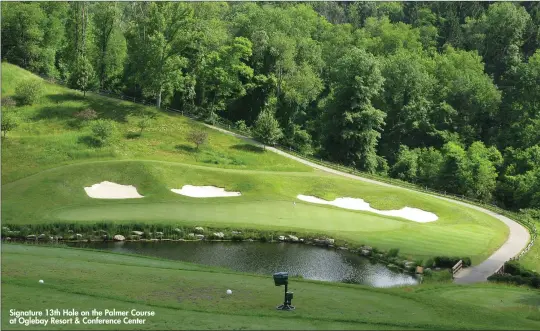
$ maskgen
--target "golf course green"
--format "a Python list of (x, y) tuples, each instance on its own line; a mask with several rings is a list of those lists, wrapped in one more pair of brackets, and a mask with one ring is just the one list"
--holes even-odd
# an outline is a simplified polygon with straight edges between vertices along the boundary
[[(4, 139), (2, 153), (2, 216), (4, 225), (14, 225), (59, 222), (154, 222), (193, 226), (236, 227), (303, 233), (321, 233), (357, 244), (364, 244), (383, 249), (398, 248), (402, 254), (412, 257), (425, 257), (439, 255), (471, 257), (473, 264), (479, 263), (501, 246), (508, 236), (508, 229), (503, 223), (481, 212), (418, 193), (354, 181), (319, 171), (206, 127), (197, 122), (174, 114), (158, 113), (155, 122), (138, 137), (127, 138), (131, 132), (136, 131), (135, 124), (140, 111), (151, 107), (115, 100), (90, 93), (85, 97), (80, 93), (44, 81), (45, 93), (38, 104), (14, 108), (21, 124)], [(362, 198), (374, 208), (385, 210), (411, 207), (434, 213), (439, 217), (436, 222), (420, 223), (400, 218), (303, 202), (296, 198), (300, 194), (331, 200), (340, 197)], [(83, 138), (91, 134), (87, 124), (74, 124), (73, 114), (88, 107), (94, 109), (101, 118), (115, 119), (119, 132), (113, 144), (101, 147), (88, 146)], [(90, 198), (83, 189), (105, 181), (135, 186), (144, 199), (103, 200)], [(192, 198), (173, 193), (170, 189), (179, 189), (184, 185), (210, 185), (241, 192), (241, 197), (223, 198)], [(2, 63), (3, 95), (12, 95), (18, 82), (33, 75), (13, 65)], [(208, 132), (208, 142), (198, 149), (185, 138), (193, 127)]]
[[(540, 292), (531, 289), (491, 284), (462, 286), (450, 285), (429, 285), (383, 289), (372, 288), (364, 286), (291, 279), (289, 289), (294, 292), (295, 312), (280, 312), (273, 308), (282, 301), (283, 288), (275, 286), (270, 276), (233, 273), (226, 270), (152, 258), (67, 248), (37, 247), (32, 245), (4, 244), (2, 248), (2, 301), (9, 304), (2, 304), (2, 329), (52, 329), (50, 325), (44, 327), (9, 324), (10, 309), (17, 310), (73, 309), (80, 312), (95, 309), (152, 311), (154, 316), (141, 318), (146, 320), (144, 324), (96, 325), (81, 324), (55, 325), (54, 329), (245, 329), (432, 329), (490, 329), (523, 329), (534, 330), (540, 328)], [(232, 295), (225, 294), (227, 289), (232, 289)]]

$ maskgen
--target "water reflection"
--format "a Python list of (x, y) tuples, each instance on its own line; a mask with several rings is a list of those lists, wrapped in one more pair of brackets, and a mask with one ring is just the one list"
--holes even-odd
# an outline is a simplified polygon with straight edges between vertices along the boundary
[(340, 251), (307, 245), (298, 244), (247, 242), (242, 243), (228, 242), (97, 242), (69, 244), (73, 246), (92, 248), (124, 253), (139, 254), (208, 265), (226, 267), (236, 271), (265, 274), (271, 274), (278, 271), (288, 271), (290, 275), (302, 275), (305, 279), (363, 284), (378, 287), (384, 287), (416, 284), (417, 280), (413, 276), (390, 270), (381, 264), (373, 263), (369, 260), (347, 251)]

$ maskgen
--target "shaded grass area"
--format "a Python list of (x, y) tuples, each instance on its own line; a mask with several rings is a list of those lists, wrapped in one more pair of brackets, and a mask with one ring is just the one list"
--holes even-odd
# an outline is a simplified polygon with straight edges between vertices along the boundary
[[(540, 273), (540, 244), (538, 240), (535, 243), (531, 248), (519, 261), (523, 266), (535, 272)], [(540, 230), (540, 222), (536, 220), (536, 228)]]
[[(406, 287), (387, 289), (378, 289), (348, 284), (337, 284), (294, 279), (289, 286), (295, 294), (294, 302), (298, 310), (285, 314), (273, 308), (282, 300), (282, 290), (274, 286), (271, 276), (240, 274), (222, 269), (159, 259), (67, 248), (36, 247), (27, 245), (4, 244), (2, 256), (2, 300), (10, 303), (1, 307), (5, 317), (11, 308), (40, 310), (55, 308), (73, 308), (79, 310), (95, 308), (155, 310), (156, 314), (140, 329), (381, 329), (539, 329), (540, 322), (534, 320), (539, 298), (539, 293), (509, 286), (487, 285), (462, 287), (453, 285)], [(504, 304), (495, 304), (500, 296), (505, 296)], [(11, 328), (4, 317), (1, 328)], [(225, 289), (233, 289), (233, 295), (226, 296)], [(91, 325), (68, 327), (90, 329)], [(45, 283), (39, 284), (38, 279), (43, 279)], [(102, 329), (107, 326), (99, 326), (94, 329)]]
[[(211, 226), (216, 228), (237, 227), (266, 230), (324, 233), (353, 243), (370, 245), (381, 249), (400, 248), (401, 253), (419, 257), (439, 255), (468, 256), (476, 263), (487, 257), (504, 242), (508, 233), (507, 227), (501, 222), (481, 212), (421, 194), (355, 181), (324, 173), (315, 172), (281, 173), (214, 168), (155, 161), (108, 161), (76, 164), (48, 170), (3, 186), (2, 215), (4, 224), (30, 224), (54, 222), (94, 222), (107, 221), (127, 223), (137, 222)], [(399, 209), (406, 206), (419, 208), (436, 213), (440, 219), (431, 223), (418, 223), (398, 218), (302, 202), (296, 199), (297, 194), (315, 195), (330, 200), (343, 196), (362, 198), (378, 209)], [(88, 198), (83, 188), (103, 181), (110, 181), (126, 185), (134, 185), (144, 198), (138, 199), (104, 200)], [(169, 191), (187, 185), (212, 185), (243, 193), (240, 197), (203, 199), (186, 197)]]
[[(22, 123), (2, 143), (2, 182), (7, 183), (51, 167), (74, 162), (96, 159), (143, 158), (195, 164), (202, 164), (215, 167), (258, 170), (285, 171), (313, 171), (309, 167), (270, 152), (261, 153), (256, 147), (250, 147), (241, 140), (212, 130), (199, 123), (177, 115), (159, 112), (154, 122), (140, 136), (137, 124), (140, 112), (149, 111), (155, 112), (155, 108), (108, 98), (90, 93), (85, 97), (79, 92), (45, 82), (45, 92), (39, 103), (31, 106), (17, 107), (13, 109)], [(116, 141), (109, 146), (97, 147), (89, 141), (90, 129), (88, 125), (75, 119), (73, 114), (88, 108), (94, 109), (100, 118), (115, 121), (119, 131)], [(32, 77), (39, 79), (27, 71), (7, 63), (2, 63), (2, 96), (13, 96), (15, 88), (20, 81)], [(187, 134), (192, 128), (208, 132), (208, 142), (196, 151), (192, 149), (194, 145), (186, 140)], [(175, 146), (184, 146), (188, 147), (183, 149)]]

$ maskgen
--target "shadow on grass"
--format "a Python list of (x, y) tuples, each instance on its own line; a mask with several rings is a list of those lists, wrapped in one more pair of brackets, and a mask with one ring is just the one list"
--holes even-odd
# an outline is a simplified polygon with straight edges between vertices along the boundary
[[(72, 117), (74, 113), (85, 109), (90, 108), (96, 111), (99, 118), (113, 120), (119, 122), (127, 122), (127, 116), (132, 115), (139, 116), (143, 114), (157, 115), (157, 111), (150, 109), (142, 105), (124, 102), (123, 100), (119, 100), (102, 96), (88, 95), (85, 97), (81, 95), (72, 93), (57, 94), (47, 95), (47, 98), (57, 105), (42, 108), (38, 115), (36, 115), (36, 119), (49, 118), (55, 117), (62, 118)], [(80, 103), (80, 107), (68, 106), (62, 105), (65, 102), (76, 102)]]
[(84, 144), (90, 147), (102, 147), (102, 145), (103, 145), (101, 141), (91, 136), (85, 135), (87, 136), (83, 136), (79, 137), (78, 142), (79, 143)]
[(231, 146), (232, 149), (236, 149), (237, 150), (251, 152), (258, 153), (262, 153), (264, 152), (263, 148), (255, 145), (249, 144), (239, 144)]
[[(519, 303), (531, 306), (536, 306), (540, 307), (540, 295), (535, 294), (533, 295), (525, 295), (518, 300)], [(539, 316), (540, 318), (540, 313)]]
[(180, 145), (176, 145), (175, 148), (176, 150), (188, 152), (193, 153), (191, 152), (196, 152), (200, 151), (196, 148), (185, 144), (178, 144)]
[(136, 139), (141, 137), (141, 133), (139, 132), (128, 132), (125, 137), (128, 139)]

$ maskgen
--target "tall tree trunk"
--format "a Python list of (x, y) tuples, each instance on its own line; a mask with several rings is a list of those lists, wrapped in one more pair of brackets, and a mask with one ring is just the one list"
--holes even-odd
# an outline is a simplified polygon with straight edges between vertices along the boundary
[(157, 100), (156, 104), (159, 109), (161, 105), (162, 92), (162, 88), (160, 86), (159, 92), (157, 96)]

